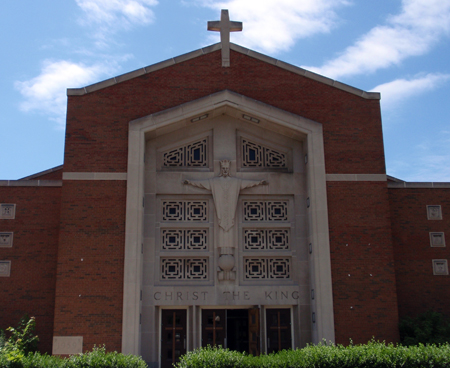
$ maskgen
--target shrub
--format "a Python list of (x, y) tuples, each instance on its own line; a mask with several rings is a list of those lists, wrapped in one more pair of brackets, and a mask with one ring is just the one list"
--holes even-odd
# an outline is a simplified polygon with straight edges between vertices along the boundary
[(125, 355), (115, 352), (107, 353), (104, 347), (99, 348), (94, 348), (91, 352), (75, 355), (64, 359), (56, 356), (42, 355), (38, 352), (30, 353), (18, 360), (13, 361), (7, 360), (3, 354), (0, 354), (0, 367), (3, 368), (147, 368), (146, 363), (139, 357), (131, 355)]
[(176, 365), (177, 368), (310, 368), (392, 368), (396, 367), (409, 368), (422, 368), (426, 367), (441, 368), (450, 368), (450, 344), (438, 345), (423, 345), (408, 347), (371, 341), (364, 345), (351, 345), (347, 347), (340, 345), (327, 344), (311, 345), (303, 349), (281, 351), (275, 354), (263, 355), (256, 357), (233, 351), (217, 348), (202, 348), (184, 355)]
[(401, 321), (399, 327), (401, 340), (402, 344), (407, 346), (416, 345), (420, 343), (425, 344), (440, 344), (450, 342), (450, 322), (441, 314), (433, 311), (429, 311), (420, 315), (416, 318), (406, 318)]
[(4, 332), (1, 338), (2, 342), (0, 346), (0, 351), (1, 355), (5, 356), (8, 361), (18, 361), (31, 352), (35, 352), (37, 349), (38, 336), (34, 335), (35, 325), (35, 321), (34, 317), (29, 318), (28, 316), (23, 316), (20, 321), (17, 329), (12, 327), (6, 329), (10, 332), (10, 336), (7, 340)]

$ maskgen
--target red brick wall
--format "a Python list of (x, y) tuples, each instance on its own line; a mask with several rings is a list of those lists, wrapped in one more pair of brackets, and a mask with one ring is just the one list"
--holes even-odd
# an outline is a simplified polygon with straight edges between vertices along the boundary
[(52, 341), (55, 291), (56, 273), (56, 261), (59, 223), (61, 187), (12, 187), (0, 186), (0, 203), (16, 203), (16, 219), (0, 220), (0, 231), (13, 231), (13, 248), (0, 248), (0, 260), (11, 260), (11, 277), (0, 277), (0, 284), (0, 328), (4, 329), (10, 326), (16, 327), (21, 317), (26, 314), (36, 317), (36, 332), (40, 339), (40, 351), (51, 353)]
[[(319, 122), (323, 125), (325, 145), (326, 170), (330, 173), (385, 173), (384, 158), (379, 101), (363, 99), (355, 95), (298, 75), (272, 65), (232, 51), (230, 68), (222, 68), (220, 50), (92, 93), (81, 96), (69, 96), (67, 118), (64, 172), (127, 172), (128, 126), (131, 120), (164, 110), (227, 89), (279, 108)], [(122, 310), (123, 258), (126, 182), (97, 182), (65, 181), (63, 186), (62, 209), (55, 324), (55, 335), (69, 336), (84, 335), (84, 349), (106, 342), (108, 349), (120, 349), (120, 338)], [(378, 278), (372, 278), (374, 292), (371, 296), (380, 294), (382, 299), (378, 309), (370, 302), (361, 300), (369, 285), (361, 273), (359, 283), (352, 285), (353, 294), (345, 296), (341, 291), (348, 291), (349, 281), (341, 279), (342, 270), (347, 270), (346, 259), (334, 254), (333, 273), (336, 278), (338, 308), (336, 314), (338, 340), (346, 343), (349, 337), (354, 337), (355, 341), (366, 340), (374, 334), (390, 340), (397, 339), (391, 325), (397, 321), (395, 294), (388, 295), (395, 287), (392, 265), (386, 265)], [(363, 235), (378, 241), (390, 251), (390, 237), (389, 226), (385, 220), (381, 229), (375, 228), (372, 236), (341, 210), (339, 201), (355, 194), (346, 186), (342, 187), (343, 192), (333, 193), (341, 184), (329, 185), (330, 199), (335, 194), (341, 197), (330, 200), (331, 211), (338, 210), (330, 222), (336, 244), (348, 238), (359, 244)], [(388, 215), (386, 190), (374, 186), (362, 187), (368, 197), (371, 188), (379, 199), (377, 215)], [(369, 258), (363, 254), (348, 265), (353, 269), (361, 266), (361, 262), (380, 262), (393, 257), (390, 252), (382, 258)], [(344, 236), (338, 225), (341, 214), (351, 220), (354, 233)], [(346, 315), (347, 303), (342, 298), (354, 301), (355, 294), (360, 295), (356, 313)], [(356, 197), (351, 202), (360, 209), (371, 210)], [(346, 324), (347, 319), (357, 314), (356, 323)], [(363, 327), (374, 328), (365, 334), (358, 331)], [(102, 229), (115, 227), (114, 235)], [(95, 263), (80, 262), (81, 258), (88, 259)], [(388, 326), (382, 332), (382, 323)], [(98, 242), (106, 242), (101, 248)]]
[(54, 333), (55, 336), (83, 336), (84, 350), (92, 348), (94, 344), (98, 345), (105, 344), (108, 350), (121, 350), (123, 287), (123, 268), (125, 227), (126, 181), (64, 181), (62, 192), (61, 230), (60, 230), (57, 274)]
[(327, 182), (327, 188), (332, 274), (336, 343), (348, 344), (350, 338), (356, 343), (365, 343), (374, 336), (377, 340), (398, 341), (398, 319), (394, 263), (391, 236), (388, 196), (386, 182)]
[[(432, 259), (447, 259), (450, 263), (450, 189), (404, 189), (390, 188), (389, 193), (391, 208), (391, 215), (394, 220), (392, 226), (398, 297), (399, 301), (399, 311), (400, 319), (407, 316), (413, 317), (428, 310), (438, 311), (450, 317), (450, 276), (433, 275)], [(430, 246), (429, 232), (445, 232), (447, 246), (443, 248)], [(442, 205), (443, 220), (427, 220), (426, 205)]]
[(33, 177), (32, 181), (33, 180), (62, 180), (62, 176), (63, 168), (56, 170), (39, 176)]
[(379, 100), (368, 100), (236, 52), (231, 51), (231, 68), (221, 67), (221, 53), (217, 51), (82, 96), (69, 96), (66, 136), (65, 159), (65, 171), (72, 172), (78, 171), (89, 172), (101, 171), (116, 172), (125, 172), (127, 168), (128, 121), (179, 105), (227, 89), (279, 108), (322, 123), (324, 130), (326, 165), (328, 173), (385, 173), (384, 157)]

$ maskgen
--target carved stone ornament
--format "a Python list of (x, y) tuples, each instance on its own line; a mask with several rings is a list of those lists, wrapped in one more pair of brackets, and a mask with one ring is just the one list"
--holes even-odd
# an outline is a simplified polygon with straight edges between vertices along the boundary
[[(237, 204), (240, 191), (244, 189), (260, 185), (267, 185), (268, 183), (264, 180), (254, 181), (256, 180), (244, 180), (230, 176), (230, 160), (220, 161), (221, 168), (221, 172), (220, 176), (206, 180), (195, 181), (185, 180), (184, 184), (208, 190), (212, 192), (214, 202), (219, 225), (218, 246), (221, 250), (222, 258), (224, 254), (228, 255), (226, 263), (224, 258), (223, 262), (229, 265), (230, 261), (229, 257), (233, 257), (233, 265), (234, 263), (234, 257), (231, 252), (226, 251), (226, 248), (235, 248), (234, 235), (230, 230), (234, 225)], [(232, 270), (225, 270), (219, 266), (226, 274), (220, 276), (230, 280), (228, 273), (233, 272)]]

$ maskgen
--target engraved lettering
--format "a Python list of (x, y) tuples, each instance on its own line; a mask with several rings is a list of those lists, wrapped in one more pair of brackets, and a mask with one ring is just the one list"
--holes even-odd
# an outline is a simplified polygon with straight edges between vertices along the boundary
[(172, 300), (172, 292), (166, 292), (165, 295), (165, 300)]
[(245, 291), (244, 294), (244, 300), (250, 300), (249, 292), (247, 291)]
[(288, 299), (288, 294), (287, 290), (286, 292), (281, 291), (280, 293), (281, 295), (281, 300), (286, 299)]
[(222, 293), (226, 295), (225, 296), (226, 300), (228, 300), (228, 295), (232, 293), (230, 292), (226, 291)]
[(272, 298), (271, 293), (273, 292), (267, 292), (266, 290), (265, 295), (265, 299), (267, 300), (268, 299), (272, 300)]
[(198, 292), (193, 292), (193, 298), (191, 299), (195, 300), (198, 300)]
[(201, 292), (203, 296), (203, 300), (207, 300), (206, 299), (208, 292)]
[(234, 292), (232, 293), (233, 297), (233, 300), (239, 300), (239, 292)]
[(160, 300), (161, 298), (161, 292), (155, 292), (154, 295), (154, 299), (156, 300)]
[(299, 295), (298, 291), (294, 291), (293, 293), (292, 291), (292, 298), (295, 299), (299, 299)]
[(177, 292), (177, 300), (183, 300), (182, 297), (182, 292)]

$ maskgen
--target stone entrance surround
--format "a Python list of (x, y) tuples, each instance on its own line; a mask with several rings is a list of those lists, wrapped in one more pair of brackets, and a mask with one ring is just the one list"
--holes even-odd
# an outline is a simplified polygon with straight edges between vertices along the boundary
[[(326, 193), (322, 128), (320, 124), (280, 110), (229, 91), (223, 91), (175, 108), (130, 122), (129, 137), (125, 262), (124, 303), (122, 349), (123, 353), (142, 354), (148, 341), (159, 341), (159, 314), (162, 308), (188, 308), (188, 327), (193, 335), (188, 347), (198, 347), (200, 336), (194, 334), (199, 328), (199, 320), (193, 317), (204, 307), (242, 307), (279, 305), (293, 308), (295, 325), (299, 315), (308, 326), (301, 326), (305, 331), (309, 330), (310, 342), (320, 342), (323, 338), (334, 341), (334, 333)], [(230, 278), (220, 282), (212, 271), (206, 280), (184, 282), (172, 285), (159, 277), (160, 270), (158, 262), (154, 263), (154, 284), (149, 286), (145, 263), (147, 244), (145, 239), (148, 223), (156, 220), (149, 207), (160, 206), (153, 202), (145, 204), (148, 182), (146, 178), (147, 142), (177, 130), (191, 127), (193, 123), (206, 124), (212, 119), (219, 119), (224, 115), (239, 122), (243, 125), (253, 124), (256, 130), (268, 130), (302, 143), (301, 160), (305, 162), (305, 194), (303, 198), (296, 196), (295, 205), (286, 197), (293, 215), (297, 210), (296, 205), (306, 214), (308, 224), (304, 241), (309, 251), (309, 285), (300, 289), (294, 278), (286, 283), (269, 280), (261, 287), (258, 283), (242, 276), (242, 263), (238, 269), (236, 281)], [(211, 194), (204, 190), (193, 188), (191, 194), (212, 203)], [(202, 174), (206, 178), (219, 171), (218, 161), (209, 163), (209, 168)], [(252, 172), (239, 174), (252, 179), (266, 179), (271, 175)], [(216, 261), (213, 249), (204, 254), (212, 268)], [(268, 188), (252, 189), (259, 199), (257, 193), (270, 193), (270, 178)], [(158, 351), (150, 351), (146, 360), (153, 361), (158, 355)], [(241, 259), (242, 250), (236, 250), (237, 261)], [(189, 172), (182, 174), (184, 179), (189, 178)], [(301, 344), (298, 337), (294, 344)], [(215, 160), (229, 157), (214, 157)], [(301, 305), (309, 306), (302, 310)], [(165, 197), (161, 194), (158, 201)], [(156, 255), (155, 262), (161, 257)]]

